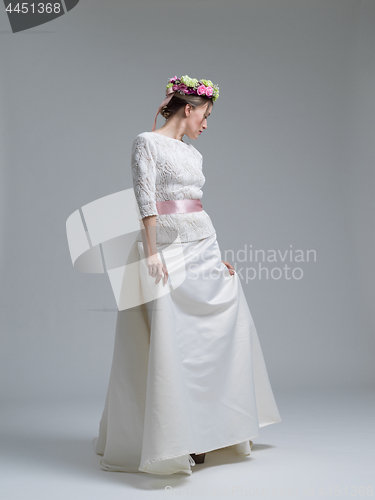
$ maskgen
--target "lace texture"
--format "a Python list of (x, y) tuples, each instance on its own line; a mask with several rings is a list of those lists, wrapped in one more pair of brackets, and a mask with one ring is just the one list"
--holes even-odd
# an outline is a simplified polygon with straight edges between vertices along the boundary
[[(155, 201), (187, 199), (202, 199), (203, 193), (201, 189), (206, 181), (202, 171), (202, 154), (190, 144), (153, 132), (143, 132), (136, 137), (132, 145), (131, 164), (134, 190), (141, 218), (156, 214), (156, 242), (161, 244), (166, 243), (172, 243), (176, 238), (178, 230), (181, 242), (188, 242), (208, 237), (215, 233), (215, 229), (208, 214), (204, 211), (180, 214), (158, 214)], [(140, 235), (137, 241), (141, 241)]]

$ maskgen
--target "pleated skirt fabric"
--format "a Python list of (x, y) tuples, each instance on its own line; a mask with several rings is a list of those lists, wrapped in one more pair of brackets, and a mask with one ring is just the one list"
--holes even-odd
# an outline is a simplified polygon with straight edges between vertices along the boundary
[[(96, 453), (102, 455), (100, 466), (107, 471), (140, 472), (164, 475), (177, 473), (191, 475), (192, 469), (188, 454), (207, 452), (220, 448), (233, 447), (238, 454), (249, 455), (251, 451), (249, 441), (258, 436), (261, 427), (281, 421), (269, 379), (257, 332), (238, 275), (231, 275), (221, 260), (221, 252), (215, 233), (207, 238), (180, 244), (183, 255), (183, 264), (167, 267), (169, 274), (168, 292), (152, 301), (118, 312), (112, 366), (105, 404), (99, 428), (99, 434), (94, 443)], [(160, 257), (167, 255), (169, 244), (157, 245)], [(140, 260), (145, 258), (143, 242), (136, 242)], [(184, 279), (174, 286), (183, 266)]]

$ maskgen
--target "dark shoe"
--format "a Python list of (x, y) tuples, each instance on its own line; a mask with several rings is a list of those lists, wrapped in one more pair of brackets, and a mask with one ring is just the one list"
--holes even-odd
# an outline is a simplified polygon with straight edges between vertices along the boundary
[(199, 464), (204, 463), (205, 457), (205, 453), (197, 454), (193, 454), (195, 453), (189, 455), (193, 458), (193, 459), (196, 464)]

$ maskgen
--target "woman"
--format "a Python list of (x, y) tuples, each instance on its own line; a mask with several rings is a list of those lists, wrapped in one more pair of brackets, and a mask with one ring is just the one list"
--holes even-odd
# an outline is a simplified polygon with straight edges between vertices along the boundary
[[(249, 455), (253, 438), (258, 436), (260, 427), (281, 421), (269, 380), (258, 336), (238, 277), (230, 263), (222, 260), (212, 220), (202, 208), (202, 187), (205, 181), (202, 171), (202, 156), (195, 147), (182, 141), (184, 134), (195, 140), (207, 127), (207, 121), (220, 90), (208, 80), (195, 80), (186, 75), (180, 78), (174, 77), (167, 83), (166, 96), (156, 114), (152, 131), (139, 134), (132, 145), (132, 170), (134, 191), (143, 227), (136, 242), (140, 266), (140, 279), (145, 291), (158, 291), (142, 305), (118, 312), (113, 361), (106, 401), (96, 442), (96, 452), (102, 456), (100, 463), (104, 470), (164, 474), (192, 474), (191, 466), (203, 462), (207, 452), (221, 448), (231, 447), (240, 455)], [(167, 121), (160, 129), (154, 130), (159, 111)]]

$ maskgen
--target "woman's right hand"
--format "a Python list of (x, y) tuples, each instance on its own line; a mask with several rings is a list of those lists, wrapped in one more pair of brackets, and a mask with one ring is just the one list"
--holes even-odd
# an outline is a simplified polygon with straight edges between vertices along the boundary
[(156, 277), (156, 279), (155, 283), (158, 284), (164, 274), (163, 282), (163, 286), (167, 283), (168, 279), (168, 272), (166, 267), (159, 259), (157, 255), (152, 255), (147, 258), (147, 263), (149, 272), (149, 276)]

